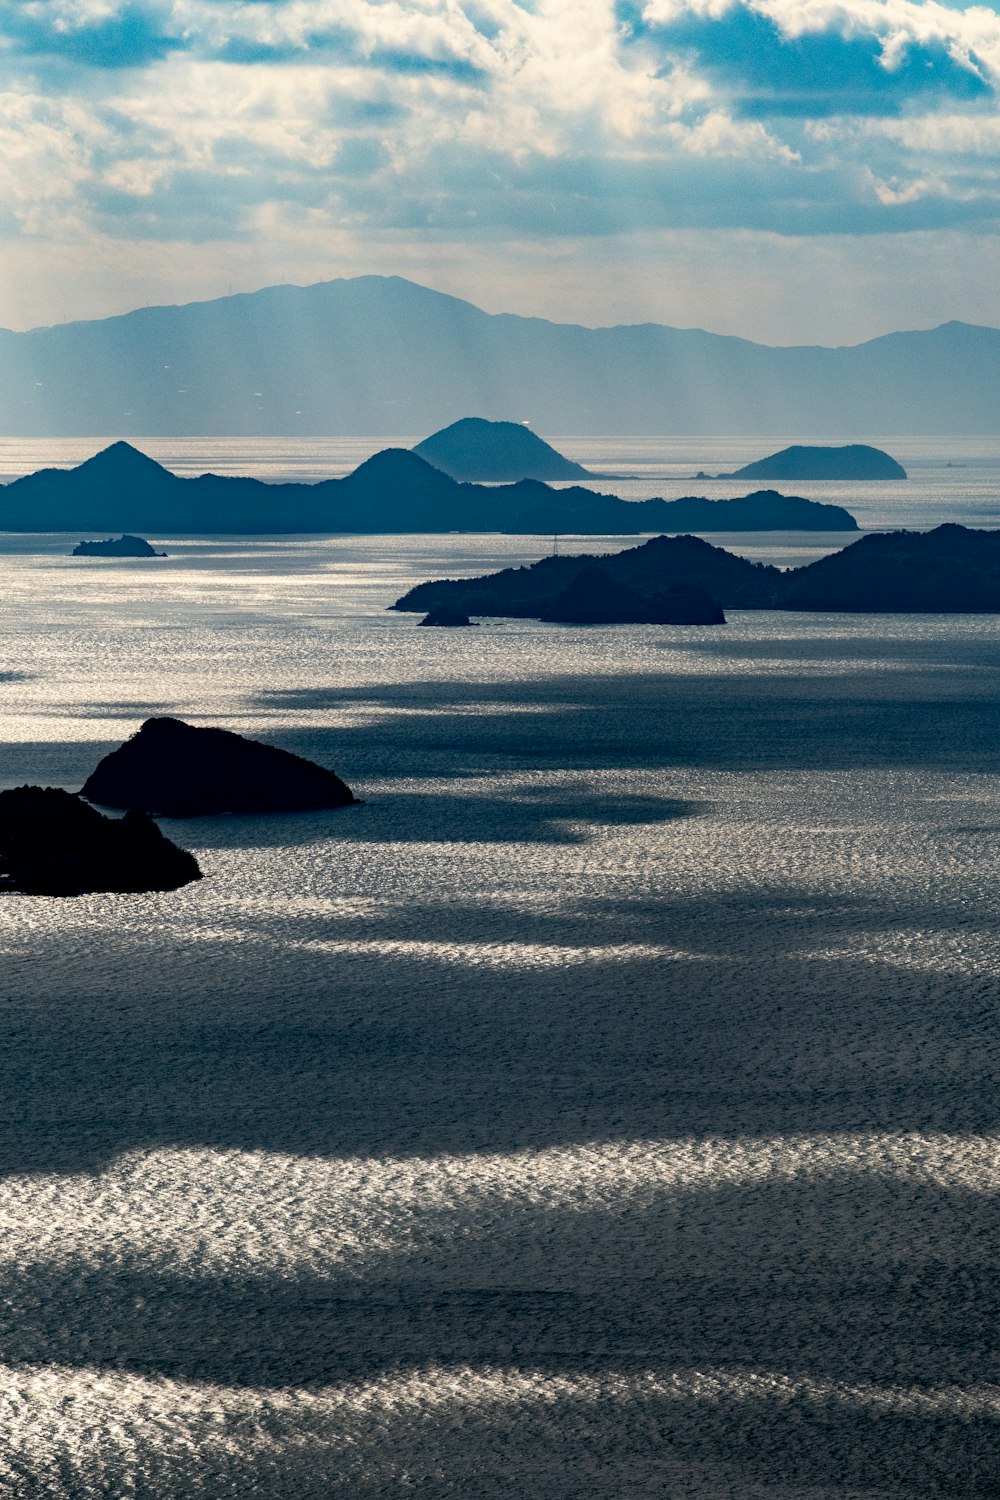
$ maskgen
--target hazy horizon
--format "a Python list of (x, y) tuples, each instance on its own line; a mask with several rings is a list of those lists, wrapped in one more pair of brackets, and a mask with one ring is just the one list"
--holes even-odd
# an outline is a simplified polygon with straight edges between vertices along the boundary
[(264, 284), (243, 289), (156, 303), (148, 302), (123, 307), (116, 311), (90, 316), (66, 316), (49, 323), (4, 326), (0, 332), (28, 333), (83, 323), (107, 321), (143, 311), (159, 311), (190, 307), (290, 287), (301, 291), (334, 283), (373, 279), (389, 281), (398, 280), (466, 303), (491, 315), (503, 315), (550, 323), (559, 326), (604, 330), (623, 327), (660, 326), (687, 332), (703, 332), (724, 338), (736, 338), (774, 348), (809, 347), (850, 348), (899, 332), (933, 331), (953, 323), (963, 323), (968, 326), (1000, 329), (1000, 308), (995, 323), (976, 323), (966, 318), (948, 317), (910, 327), (888, 328), (858, 339), (827, 342), (812, 340), (802, 342), (751, 338), (727, 328), (709, 327), (699, 324), (667, 324), (656, 318), (638, 318), (616, 322), (589, 321), (584, 317), (551, 317), (534, 311), (508, 307), (487, 307), (470, 295), (459, 293), (393, 272), (360, 272), (355, 275), (343, 275), (309, 281), (287, 281)]

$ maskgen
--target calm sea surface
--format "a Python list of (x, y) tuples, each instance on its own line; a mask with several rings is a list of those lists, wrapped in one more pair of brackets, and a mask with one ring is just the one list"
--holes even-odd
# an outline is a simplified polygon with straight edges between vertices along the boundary
[[(365, 805), (327, 814), (166, 822), (167, 833), (199, 856), (205, 879), (169, 896), (1, 899), (0, 1495), (56, 1497), (540, 1497), (795, 1497), (994, 1496), (1000, 1487), (996, 1345), (1000, 918), (1000, 617), (885, 617), (734, 613), (725, 628), (577, 628), (494, 620), (467, 631), (429, 631), (385, 609), (412, 582), (536, 559), (552, 539), (499, 537), (165, 539), (166, 561), (69, 559), (70, 537), (0, 536), (0, 783), (79, 786), (98, 758), (156, 712), (234, 728), (323, 761), (348, 779)], [(886, 444), (914, 474), (906, 486), (796, 486), (849, 505), (867, 525), (995, 524), (1000, 511), (1000, 444)], [(633, 494), (744, 491), (679, 477), (748, 460), (771, 445), (560, 443), (602, 472), (636, 472)], [(177, 469), (310, 476), (352, 468), (363, 446), (217, 443), (139, 444)], [(6, 474), (83, 457), (99, 444), (0, 444)], [(732, 541), (787, 565), (844, 540), (789, 536)], [(588, 537), (588, 550), (634, 544)]]

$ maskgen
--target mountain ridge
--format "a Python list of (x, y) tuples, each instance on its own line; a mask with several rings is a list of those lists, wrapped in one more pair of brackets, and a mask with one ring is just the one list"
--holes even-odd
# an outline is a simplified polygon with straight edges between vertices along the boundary
[(1000, 414), (990, 394), (1000, 380), (1000, 330), (953, 320), (929, 330), (903, 330), (851, 345), (763, 345), (731, 335), (651, 323), (591, 327), (483, 310), (470, 302), (398, 277), (363, 276), (296, 286), (289, 283), (197, 302), (141, 308), (104, 319), (82, 320), (0, 335), (0, 434), (12, 436), (314, 436), (433, 432), (473, 412), (549, 432), (603, 435), (701, 435), (868, 438), (926, 432), (984, 435), (1000, 431)]

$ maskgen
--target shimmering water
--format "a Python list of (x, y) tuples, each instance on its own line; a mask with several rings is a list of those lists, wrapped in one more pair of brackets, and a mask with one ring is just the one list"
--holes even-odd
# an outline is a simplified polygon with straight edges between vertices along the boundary
[(167, 832), (198, 854), (206, 879), (170, 896), (0, 900), (1, 1113), (0, 1494), (76, 1497), (607, 1497), (989, 1496), (998, 1492), (997, 1300), (1000, 618), (735, 614), (725, 628), (573, 628), (495, 621), (467, 631), (427, 631), (384, 608), (413, 581), (534, 559), (546, 545), (533, 538), (169, 539), (166, 561), (70, 560), (67, 538), (0, 538), (0, 782), (79, 785), (98, 757), (156, 711), (236, 728), (324, 761), (350, 780), (365, 804), (339, 813), (172, 822)]

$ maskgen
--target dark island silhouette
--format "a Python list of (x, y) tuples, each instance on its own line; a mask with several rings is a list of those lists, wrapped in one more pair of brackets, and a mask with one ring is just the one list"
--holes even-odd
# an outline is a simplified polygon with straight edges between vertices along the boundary
[[(862, 481), (903, 480), (907, 478), (906, 470), (884, 450), (862, 444), (838, 446), (813, 446), (793, 445), (727, 474), (716, 477), (774, 480), (847, 480)], [(698, 478), (709, 477), (699, 473)]]
[(215, 727), (195, 727), (170, 716), (148, 719), (129, 740), (101, 760), (82, 788), (81, 795), (102, 806), (135, 809), (171, 818), (226, 813), (281, 812), (344, 807), (357, 801), (349, 787), (332, 772), (298, 755)]
[(847, 548), (785, 575), (781, 596), (781, 608), (823, 611), (889, 613), (1000, 613), (1000, 531), (975, 530), (948, 522), (927, 532), (899, 531), (867, 535)]
[(160, 558), (168, 556), (165, 552), (158, 552), (143, 538), (124, 533), (117, 539), (112, 538), (91, 541), (83, 540), (73, 549), (72, 556), (89, 556), (138, 558), (153, 557)]
[(557, 490), (536, 479), (509, 485), (478, 485), (457, 482), (408, 450), (386, 448), (345, 477), (311, 484), (270, 484), (254, 479), (207, 474), (188, 479), (178, 477), (126, 442), (116, 442), (73, 469), (44, 469), (0, 487), (0, 529), (14, 531), (139, 531), (157, 534), (390, 533), (480, 531), (514, 534), (636, 534), (702, 530), (857, 530), (855, 519), (843, 508), (765, 491), (733, 500), (713, 501), (695, 497), (668, 502), (661, 499), (632, 502), (577, 486)]
[[(618, 554), (545, 557), (535, 564), (470, 579), (429, 581), (416, 586), (389, 607), (402, 611), (422, 611), (446, 606), (482, 616), (584, 620), (584, 614), (568, 615), (567, 606), (581, 611), (606, 609), (620, 623), (634, 622), (631, 599), (636, 592), (648, 599), (687, 588), (701, 590), (723, 608), (886, 613), (1000, 613), (1000, 531), (973, 530), (950, 522), (927, 532), (898, 531), (872, 534), (806, 566), (786, 571), (746, 560), (694, 536), (660, 536)], [(604, 592), (604, 604), (587, 602), (599, 582)], [(709, 623), (675, 617), (663, 623)]]
[(543, 621), (573, 624), (659, 624), (702, 625), (726, 623), (722, 606), (703, 589), (693, 586), (649, 590), (624, 583), (606, 567), (593, 561), (575, 574), (563, 588), (539, 607), (538, 616)]
[[(590, 554), (548, 556), (529, 566), (510, 568), (479, 578), (431, 581), (417, 585), (390, 607), (400, 611), (421, 611), (449, 607), (482, 616), (559, 619), (587, 623), (584, 611), (602, 609), (601, 623), (635, 623), (636, 598), (643, 600), (648, 614), (665, 612), (665, 596), (677, 599), (670, 617), (653, 623), (722, 623), (724, 608), (770, 608), (784, 576), (778, 568), (748, 561), (693, 536), (659, 536), (628, 550), (597, 557)], [(602, 601), (589, 604), (587, 596), (596, 568)], [(616, 596), (623, 606), (613, 621), (614, 588), (626, 591)], [(700, 618), (690, 618), (697, 599)]]
[(430, 611), (418, 624), (423, 627), (458, 628), (471, 626), (474, 622), (462, 611), (446, 606), (442, 606)]
[(485, 482), (515, 482), (523, 479), (564, 480), (590, 477), (583, 466), (567, 458), (523, 424), (468, 417), (455, 422), (414, 446), (412, 451), (455, 480)]
[(18, 891), (26, 894), (65, 897), (101, 892), (132, 893), (170, 891), (202, 877), (195, 856), (170, 842), (145, 812), (128, 812), (120, 819), (106, 817), (68, 791), (49, 787), (24, 786), (0, 793), (0, 891)]

